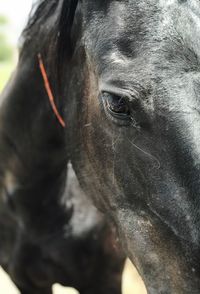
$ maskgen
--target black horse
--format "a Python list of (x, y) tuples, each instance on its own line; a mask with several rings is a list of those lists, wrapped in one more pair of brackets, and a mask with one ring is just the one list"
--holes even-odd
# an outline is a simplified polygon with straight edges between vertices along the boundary
[[(106, 222), (104, 217), (97, 211), (81, 190), (71, 167), (69, 167), (67, 185), (65, 193), (61, 200), (65, 206), (66, 210), (71, 209), (71, 215), (70, 219), (62, 224), (55, 219), (48, 226), (48, 231), (40, 233), (32, 224), (30, 228), (26, 222), (20, 219), (21, 215), (7, 206), (5, 202), (0, 204), (0, 227), (1, 231), (0, 248), (0, 264), (9, 275), (22, 294), (40, 294), (48, 294), (52, 293), (52, 285), (58, 283), (68, 287), (73, 287), (83, 294), (106, 293), (121, 293), (121, 281), (124, 259), (122, 255), (115, 245), (114, 241), (115, 235)], [(47, 222), (46, 217), (51, 206), (49, 203), (40, 222)], [(56, 208), (54, 213), (58, 214), (62, 212), (62, 206), (60, 209)], [(25, 206), (31, 213), (32, 207)], [(36, 203), (39, 208), (41, 203)], [(37, 221), (37, 214), (34, 219)]]
[(59, 23), (55, 26), (54, 35), (59, 34), (54, 50), (49, 50), (49, 55), (55, 62), (55, 72), (58, 72), (57, 80), (60, 85), (60, 101), (64, 101), (65, 119), (67, 125), (66, 134), (67, 152), (83, 189), (95, 202), (97, 207), (105, 212), (113, 220), (127, 254), (138, 269), (143, 278), (149, 293), (200, 293), (200, 268), (199, 264), (200, 246), (200, 152), (199, 148), (200, 136), (199, 100), (200, 86), (199, 64), (200, 56), (200, 2), (196, 0), (191, 1), (133, 0), (128, 1), (102, 0), (64, 0), (57, 3), (63, 5)]
[[(60, 8), (55, 0), (51, 2), (49, 7), (45, 0), (38, 7), (28, 23), (23, 35), (23, 42), (17, 67), (11, 79), (1, 96), (0, 121), (0, 264), (8, 273), (22, 294), (50, 294), (52, 284), (57, 282), (63, 285), (76, 288), (81, 294), (121, 293), (121, 276), (124, 258), (113, 246), (114, 239), (112, 231), (105, 218), (94, 207), (81, 190), (69, 162), (69, 157), (65, 141), (65, 131), (60, 125), (53, 112), (45, 89), (38, 62), (38, 52), (45, 56), (49, 45), (48, 41), (55, 22), (60, 13)], [(54, 75), (50, 74), (49, 78), (54, 88), (56, 88), (53, 82)]]

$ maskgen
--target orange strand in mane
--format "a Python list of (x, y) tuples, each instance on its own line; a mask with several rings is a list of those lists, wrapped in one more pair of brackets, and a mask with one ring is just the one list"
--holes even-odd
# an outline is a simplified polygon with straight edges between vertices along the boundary
[(48, 96), (49, 98), (50, 103), (53, 111), (62, 127), (65, 128), (66, 126), (66, 125), (63, 119), (59, 113), (59, 112), (56, 106), (54, 96), (52, 91), (51, 88), (48, 78), (46, 70), (42, 59), (41, 54), (38, 54), (38, 58), (40, 70), (44, 81), (44, 85)]

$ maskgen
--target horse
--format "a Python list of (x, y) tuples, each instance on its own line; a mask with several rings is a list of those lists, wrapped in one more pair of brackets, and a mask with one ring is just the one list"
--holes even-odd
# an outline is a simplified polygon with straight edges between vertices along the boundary
[[(66, 151), (65, 130), (59, 123), (53, 111), (46, 92), (39, 65), (38, 54), (45, 56), (49, 45), (47, 37), (51, 32), (60, 9), (57, 5), (57, 1), (51, 1), (48, 17), (45, 13), (45, 2), (36, 7), (23, 33), (18, 64), (16, 69), (1, 96), (0, 115), (0, 255), (0, 264), (9, 275), (22, 294), (52, 294), (51, 286), (55, 283), (59, 283), (65, 286), (76, 288), (80, 294), (103, 294), (121, 294), (121, 279), (124, 261), (124, 257), (114, 244), (114, 233), (106, 218), (93, 205), (81, 189), (72, 168)], [(54, 75), (50, 74), (49, 78), (52, 82)], [(42, 18), (34, 17), (40, 13)], [(33, 33), (34, 37), (29, 36)]]
[[(69, 166), (68, 177), (68, 184), (62, 200), (66, 208), (70, 207), (73, 211), (70, 219), (52, 231), (50, 224), (47, 232), (43, 233), (35, 231), (24, 222), (19, 223), (19, 215), (12, 211), (5, 202), (0, 204), (0, 227), (1, 231), (0, 250), (0, 266), (7, 272), (14, 283), (22, 294), (26, 293), (51, 294), (53, 284), (58, 283), (64, 286), (75, 288), (81, 293), (121, 293), (121, 280), (124, 261), (124, 257), (114, 243), (114, 233), (109, 227), (105, 220), (102, 216), (85, 196), (81, 190), (73, 171)], [(49, 207), (41, 219), (44, 223)], [(63, 210), (55, 209), (55, 214)]]
[(142, 0), (117, 1), (113, 0), (102, 1), (98, 0), (65, 0), (57, 2), (62, 6), (59, 21), (52, 32), (52, 40), (57, 38), (48, 54), (59, 86), (59, 99), (63, 104), (66, 132), (67, 152), (80, 184), (82, 188), (95, 205), (111, 219), (117, 230), (119, 238), (127, 255), (136, 266), (144, 281), (148, 293), (153, 294), (159, 293), (194, 294), (200, 293), (200, 269), (199, 265), (200, 243), (200, 152), (199, 148), (200, 136), (199, 108), (200, 78), (199, 72), (200, 44), (199, 40), (200, 28), (200, 3), (196, 0)]

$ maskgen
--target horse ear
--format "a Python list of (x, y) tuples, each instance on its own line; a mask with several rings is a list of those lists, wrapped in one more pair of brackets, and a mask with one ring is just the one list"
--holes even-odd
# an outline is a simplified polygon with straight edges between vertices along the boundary
[[(57, 44), (57, 52), (58, 60), (59, 60), (65, 56), (66, 56), (70, 57), (72, 53), (71, 31), (77, 6), (79, 0), (64, 0), (62, 6), (61, 13), (59, 21), (59, 36)], [(57, 63), (60, 64), (60, 62)]]

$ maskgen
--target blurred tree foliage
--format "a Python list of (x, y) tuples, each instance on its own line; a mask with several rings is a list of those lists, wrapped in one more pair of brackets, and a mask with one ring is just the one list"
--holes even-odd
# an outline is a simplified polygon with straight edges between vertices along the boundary
[(4, 15), (0, 15), (0, 62), (10, 61), (12, 59), (13, 55), (13, 49), (11, 45), (9, 43), (6, 36), (6, 30), (8, 25), (8, 21), (6, 17)]
[(0, 25), (7, 25), (8, 24), (8, 20), (7, 19), (4, 15), (0, 15)]

